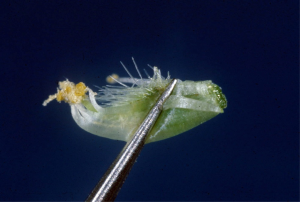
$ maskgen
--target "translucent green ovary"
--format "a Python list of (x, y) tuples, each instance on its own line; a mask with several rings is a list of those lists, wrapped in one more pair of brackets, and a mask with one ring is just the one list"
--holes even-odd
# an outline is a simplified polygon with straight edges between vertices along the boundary
[[(195, 127), (214, 117), (220, 113), (223, 113), (223, 109), (227, 107), (227, 101), (220, 87), (210, 81), (179, 81), (171, 95), (164, 105), (163, 110), (147, 139), (146, 143), (154, 142), (172, 137), (182, 133)], [(73, 118), (80, 127), (89, 132), (99, 136), (117, 140), (128, 141), (137, 129), (159, 97), (164, 90), (162, 87), (153, 87), (147, 96), (142, 96), (125, 104), (115, 105), (108, 107), (95, 109), (91, 101), (92, 98), (83, 100), (81, 104), (71, 105)]]

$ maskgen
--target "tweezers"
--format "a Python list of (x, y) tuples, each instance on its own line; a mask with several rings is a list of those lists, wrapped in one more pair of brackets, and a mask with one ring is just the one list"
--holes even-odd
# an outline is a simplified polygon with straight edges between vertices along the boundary
[(156, 103), (152, 108), (140, 126), (132, 137), (130, 141), (126, 144), (120, 153), (115, 160), (108, 169), (102, 178), (95, 187), (90, 194), (86, 201), (91, 202), (110, 201), (114, 201), (117, 195), (137, 158), (139, 155), (145, 143), (146, 138), (156, 121), (162, 111), (164, 102), (166, 101), (172, 92), (178, 80), (174, 79), (169, 83), (166, 89)]

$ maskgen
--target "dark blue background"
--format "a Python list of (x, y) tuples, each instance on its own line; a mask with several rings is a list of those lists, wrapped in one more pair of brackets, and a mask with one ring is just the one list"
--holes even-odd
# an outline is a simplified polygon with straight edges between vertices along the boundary
[(184, 80), (211, 80), (222, 87), (228, 101), (228, 107), (224, 113), (200, 126), (173, 138), (145, 146), (116, 200), (171, 201), (177, 200), (212, 201), (299, 200), (299, 79), (298, 48), (299, 40), (298, 1), (200, 1), (1, 1), (0, 12), (0, 42), (1, 94), (0, 105), (0, 200), (73, 200), (84, 201), (87, 196), (125, 144), (89, 134), (78, 127), (71, 117), (70, 108), (67, 104), (50, 103), (46, 108), (41, 105), (48, 95), (56, 92), (57, 82), (66, 78), (75, 82), (84, 81), (89, 87), (106, 85), (105, 78), (112, 73), (127, 76), (118, 61), (122, 60), (129, 69), (133, 70), (131, 59), (132, 55), (141, 69), (146, 68), (148, 63), (160, 67), (165, 76), (169, 70), (172, 77)]

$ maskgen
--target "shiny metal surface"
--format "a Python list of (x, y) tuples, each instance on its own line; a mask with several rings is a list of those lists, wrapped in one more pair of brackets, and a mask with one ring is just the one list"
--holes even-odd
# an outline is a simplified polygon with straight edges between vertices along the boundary
[(164, 103), (170, 95), (176, 84), (178, 80), (173, 79), (168, 86), (164, 92), (158, 100), (132, 138), (125, 146), (120, 153), (116, 159), (109, 168), (93, 190), (89, 196), (85, 201), (94, 201), (92, 202), (101, 201), (113, 201), (116, 197), (120, 189), (131, 169), (143, 147), (145, 142), (146, 137), (155, 123), (161, 112)]

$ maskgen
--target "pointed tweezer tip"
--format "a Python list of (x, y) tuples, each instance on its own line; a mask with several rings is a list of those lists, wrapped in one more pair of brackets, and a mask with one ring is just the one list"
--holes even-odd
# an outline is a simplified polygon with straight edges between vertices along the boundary
[(154, 125), (162, 110), (164, 102), (168, 99), (177, 83), (177, 79), (173, 79), (169, 84), (158, 100), (154, 106), (150, 111), (145, 119), (133, 136), (131, 140), (128, 142), (115, 160), (98, 183), (94, 189), (86, 200), (87, 201), (112, 201), (116, 198), (118, 193), (120, 189), (131, 169), (143, 147), (145, 143), (146, 138), (149, 133)]

